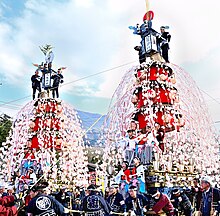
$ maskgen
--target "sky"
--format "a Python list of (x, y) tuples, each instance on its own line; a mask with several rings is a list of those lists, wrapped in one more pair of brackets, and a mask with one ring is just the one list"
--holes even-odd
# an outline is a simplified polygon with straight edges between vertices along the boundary
[[(121, 79), (129, 68), (138, 63), (138, 56), (133, 47), (140, 43), (140, 37), (131, 33), (127, 26), (140, 24), (146, 11), (145, 0), (0, 0), (0, 113), (6, 113), (13, 116), (31, 99), (32, 90), (30, 78), (34, 73), (35, 69), (32, 64), (44, 62), (44, 57), (39, 48), (40, 45), (53, 44), (55, 57), (52, 68), (56, 69), (63, 65), (68, 69), (63, 72), (65, 85), (60, 88), (61, 98), (79, 110), (103, 114), (107, 113), (111, 98)], [(220, 3), (216, 0), (150, 0), (150, 9), (154, 11), (153, 29), (159, 30), (160, 25), (168, 25), (172, 37), (170, 45), (170, 61), (184, 68), (192, 77), (203, 92), (210, 113), (214, 122), (220, 121), (220, 41), (220, 30), (219, 26), (220, 14)], [(107, 72), (75, 82), (76, 80), (107, 70)], [(108, 70), (119, 66), (117, 69)], [(220, 122), (214, 125), (219, 126)]]

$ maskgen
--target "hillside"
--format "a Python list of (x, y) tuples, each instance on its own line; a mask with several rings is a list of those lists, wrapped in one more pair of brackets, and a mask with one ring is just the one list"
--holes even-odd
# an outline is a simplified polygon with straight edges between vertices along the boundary
[[(96, 142), (99, 138), (101, 134), (101, 131), (104, 120), (106, 116), (103, 116), (87, 133), (84, 139), (85, 143), (90, 146), (96, 146), (100, 144)], [(102, 116), (99, 114), (93, 113), (77, 110), (79, 116), (82, 122), (82, 125), (83, 129), (87, 130)]]

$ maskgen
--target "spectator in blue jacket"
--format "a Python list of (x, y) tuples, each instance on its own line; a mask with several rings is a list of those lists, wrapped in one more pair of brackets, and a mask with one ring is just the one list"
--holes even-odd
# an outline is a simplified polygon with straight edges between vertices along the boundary
[(206, 176), (201, 179), (201, 188), (203, 189), (202, 200), (200, 210), (203, 216), (210, 216), (216, 214), (214, 215), (218, 215), (220, 212), (220, 193), (219, 189), (211, 187), (211, 179), (207, 176)]

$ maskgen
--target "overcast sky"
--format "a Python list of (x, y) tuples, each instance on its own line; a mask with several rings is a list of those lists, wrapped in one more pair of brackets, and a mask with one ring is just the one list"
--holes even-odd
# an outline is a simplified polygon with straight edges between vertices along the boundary
[[(70, 82), (92, 74), (138, 60), (137, 53), (133, 50), (134, 46), (139, 44), (140, 40), (139, 36), (133, 35), (128, 26), (140, 23), (145, 12), (145, 0), (0, 0), (0, 84), (0, 104), (30, 96), (0, 107), (0, 111), (13, 115), (31, 99), (31, 85), (30, 78), (35, 69), (31, 63), (41, 63), (45, 58), (37, 46), (48, 43), (53, 45), (55, 57), (53, 66), (55, 70), (61, 66), (67, 66), (67, 70), (63, 72), (65, 83)], [(150, 8), (155, 14), (153, 25), (154, 29), (159, 30), (160, 25), (166, 25), (170, 26), (169, 32), (172, 34), (170, 55), (171, 62), (180, 65), (190, 74), (200, 88), (216, 100), (204, 95), (214, 121), (220, 121), (220, 45), (220, 29), (219, 25), (220, 15), (220, 3), (216, 0), (150, 0)], [(123, 75), (132, 64), (129, 64), (118, 69), (112, 70), (105, 73), (63, 86), (60, 90), (61, 98), (80, 110), (99, 113), (107, 113), (110, 100)]]

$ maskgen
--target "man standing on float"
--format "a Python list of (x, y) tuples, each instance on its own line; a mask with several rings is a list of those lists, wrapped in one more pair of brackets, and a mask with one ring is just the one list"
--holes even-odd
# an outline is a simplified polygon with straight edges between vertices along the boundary
[(55, 93), (56, 95), (56, 97), (59, 98), (59, 94), (58, 90), (60, 82), (61, 83), (63, 83), (63, 75), (61, 73), (61, 68), (59, 68), (58, 71), (58, 73), (51, 76), (51, 79), (53, 79), (52, 91), (52, 95), (54, 99), (55, 97)]
[(164, 39), (166, 40), (162, 40), (160, 47), (161, 47), (162, 52), (162, 56), (167, 63), (169, 63), (169, 58), (168, 54), (169, 48), (169, 43), (171, 39), (171, 36), (168, 31), (167, 33), (165, 30), (166, 29), (165, 26), (161, 26), (160, 31), (161, 31), (161, 35), (162, 39)]
[(38, 98), (40, 97), (41, 89), (41, 77), (39, 75), (38, 68), (35, 72), (35, 73), (31, 78), (32, 83), (33, 95), (33, 101), (35, 98), (36, 90), (38, 90)]

